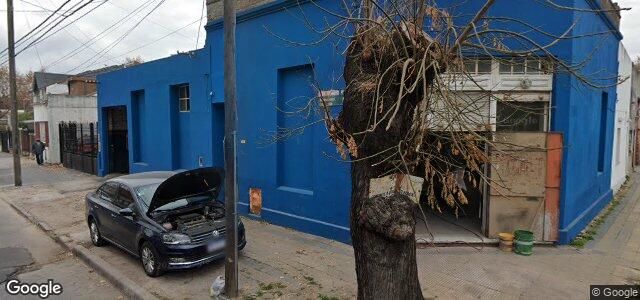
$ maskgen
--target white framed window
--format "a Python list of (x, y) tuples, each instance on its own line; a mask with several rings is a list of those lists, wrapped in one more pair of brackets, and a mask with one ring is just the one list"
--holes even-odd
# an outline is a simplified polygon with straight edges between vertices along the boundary
[(186, 84), (184, 85), (178, 86), (178, 96), (179, 112), (190, 112), (190, 91), (189, 86), (190, 85)]
[(533, 101), (529, 102), (521, 101), (503, 101), (497, 100), (496, 119), (496, 130), (504, 132), (547, 132), (548, 108), (548, 103), (545, 101)]
[(499, 72), (503, 75), (519, 75), (523, 74), (534, 75), (549, 74), (552, 68), (550, 62), (544, 59), (538, 58), (514, 58), (506, 60), (500, 60)]
[(464, 60), (464, 66), (466, 74), (474, 75), (478, 75), (491, 74), (492, 68), (492, 62), (490, 58), (469, 58)]

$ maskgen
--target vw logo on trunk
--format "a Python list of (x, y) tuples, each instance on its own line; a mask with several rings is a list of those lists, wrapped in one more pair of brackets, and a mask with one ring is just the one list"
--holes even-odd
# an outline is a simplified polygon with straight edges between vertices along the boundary
[(218, 237), (220, 235), (218, 230), (214, 230), (212, 233), (212, 234), (214, 237)]

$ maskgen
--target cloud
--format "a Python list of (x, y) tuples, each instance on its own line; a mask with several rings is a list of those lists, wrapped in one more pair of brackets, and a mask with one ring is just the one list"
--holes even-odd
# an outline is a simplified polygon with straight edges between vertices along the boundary
[(623, 42), (630, 56), (634, 58), (640, 55), (640, 0), (619, 0), (620, 7), (631, 8), (631, 11), (622, 11), (621, 27), (621, 31), (624, 37)]
[[(196, 50), (196, 38), (201, 27), (198, 48), (203, 46), (206, 34), (203, 28), (205, 19), (200, 27), (196, 21), (200, 18), (203, 0), (168, 0), (125, 38), (103, 55), (97, 53), (110, 48), (113, 42), (118, 40), (161, 0), (109, 0), (84, 18), (47, 40), (27, 50), (16, 58), (19, 71), (38, 70), (44, 67), (49, 72), (66, 72), (71, 70), (76, 73), (89, 69), (94, 69), (123, 62), (126, 57), (140, 56), (146, 61), (162, 58), (180, 51)], [(56, 9), (66, 0), (14, 0), (15, 10), (16, 38), (21, 37), (48, 16), (49, 12), (43, 11), (39, 6), (49, 9)], [(632, 7), (631, 11), (622, 11), (621, 30), (624, 36), (623, 42), (630, 55), (634, 58), (640, 54), (640, 0), (619, 0), (621, 7)], [(5, 49), (7, 45), (6, 24), (6, 1), (0, 1), (0, 48)], [(54, 64), (57, 61), (90, 39), (98, 35), (110, 26), (114, 26), (113, 30), (91, 42), (89, 47), (76, 54)], [(155, 41), (184, 26), (182, 30), (148, 46), (130, 53), (126, 53), (141, 46)], [(142, 11), (119, 22), (118, 21), (145, 3)], [(67, 8), (81, 1), (72, 0)], [(69, 19), (74, 19), (83, 13), (80, 12)], [(98, 0), (91, 7), (103, 2)]]
[[(123, 62), (126, 57), (140, 56), (146, 61), (162, 58), (180, 51), (192, 50), (203, 46), (206, 35), (203, 27), (200, 32), (200, 38), (197, 47), (195, 42), (198, 35), (202, 5), (204, 0), (167, 0), (127, 36), (123, 38), (124, 34), (130, 30), (162, 0), (140, 0), (136, 1), (118, 0), (109, 0), (86, 16), (50, 38), (20, 54), (17, 58), (18, 71), (39, 70), (43, 68), (50, 72), (78, 73), (88, 69), (94, 69)], [(21, 37), (46, 18), (50, 13), (37, 6), (52, 10), (60, 6), (66, 0), (30, 0), (26, 2), (14, 0), (16, 40)], [(7, 47), (6, 2), (2, 1), (0, 5), (0, 46), (3, 50)], [(61, 61), (57, 61), (70, 54), (73, 50), (95, 37), (89, 46)], [(96, 1), (68, 19), (73, 20), (103, 1)], [(157, 40), (153, 44), (130, 53), (127, 52)], [(69, 8), (82, 0), (73, 0), (64, 7)], [(182, 27), (184, 28), (161, 40), (162, 37)], [(114, 26), (104, 34), (100, 34), (110, 26)], [(204, 26), (206, 20), (203, 20), (200, 27)], [(5, 61), (5, 57), (0, 58), (0, 62)], [(133, 11), (137, 12), (127, 17)]]

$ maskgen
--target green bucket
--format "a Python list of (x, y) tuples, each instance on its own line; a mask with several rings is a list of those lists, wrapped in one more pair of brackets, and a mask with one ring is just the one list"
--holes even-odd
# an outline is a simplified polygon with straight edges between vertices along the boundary
[(533, 254), (534, 237), (533, 232), (528, 231), (524, 230), (516, 230), (514, 235), (515, 237), (515, 253), (522, 255), (528, 256)]

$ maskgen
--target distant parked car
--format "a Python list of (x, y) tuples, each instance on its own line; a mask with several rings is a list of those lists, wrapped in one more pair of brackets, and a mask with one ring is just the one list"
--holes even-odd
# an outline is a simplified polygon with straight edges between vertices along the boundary
[[(92, 243), (96, 246), (101, 246), (108, 242), (123, 249), (139, 258), (146, 274), (152, 277), (160, 276), (166, 270), (190, 268), (202, 265), (223, 257), (225, 253), (225, 211), (223, 202), (218, 200), (223, 180), (223, 171), (218, 168), (204, 168), (185, 172), (149, 172), (123, 176), (108, 180), (94, 192), (86, 196), (86, 215)], [(238, 220), (238, 247), (241, 251), (246, 245), (244, 224)]]

